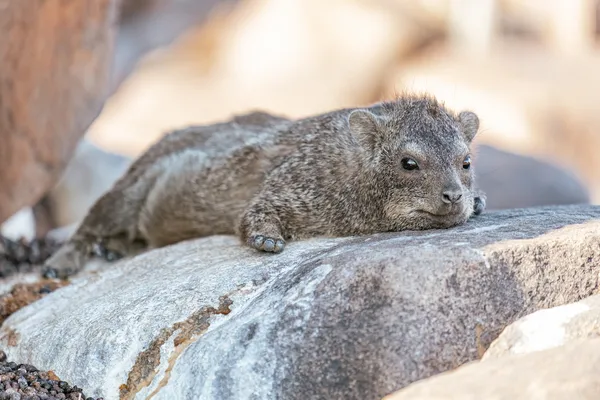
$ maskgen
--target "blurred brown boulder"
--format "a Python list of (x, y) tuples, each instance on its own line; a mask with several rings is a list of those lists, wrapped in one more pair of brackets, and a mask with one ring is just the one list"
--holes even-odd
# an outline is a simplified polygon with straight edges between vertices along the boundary
[(0, 223), (24, 206), (32, 205), (55, 183), (71, 156), (79, 139), (100, 111), (106, 95), (119, 0), (70, 1), (50, 0), (42, 2), (29, 0), (5, 0), (0, 2), (0, 95)]
[[(88, 138), (101, 147), (135, 157), (167, 131), (188, 125), (210, 123), (229, 118), (233, 114), (259, 109), (292, 117), (301, 117), (337, 108), (369, 103), (379, 98), (382, 80), (391, 65), (440, 37), (442, 28), (440, 19), (435, 12), (418, 3), (406, 2), (372, 2), (368, 0), (333, 0), (325, 2), (318, 0), (247, 0), (236, 2), (225, 2), (213, 10), (206, 23), (191, 29), (169, 46), (146, 56), (117, 90), (91, 128)], [(143, 41), (146, 36), (138, 33), (130, 37), (122, 30), (116, 56), (120, 57), (120, 51)], [(141, 18), (139, 23), (151, 26), (159, 21), (169, 30), (168, 18), (156, 11), (157, 16), (149, 13), (145, 23)], [(138, 24), (138, 31), (153, 36), (163, 29), (147, 29)], [(114, 60), (118, 70), (128, 62), (125, 57), (122, 61)], [(179, 4), (186, 4), (189, 0), (180, 0)]]
[(181, 35), (192, 27), (201, 25), (217, 4), (234, 4), (238, 0), (122, 0), (120, 11), (119, 30), (116, 41), (112, 68), (110, 88), (112, 94), (136, 67), (139, 60), (149, 52), (161, 47), (169, 45)]

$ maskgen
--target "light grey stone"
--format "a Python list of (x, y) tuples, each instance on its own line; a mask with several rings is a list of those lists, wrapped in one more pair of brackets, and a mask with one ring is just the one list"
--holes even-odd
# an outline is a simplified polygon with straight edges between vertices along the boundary
[(524, 317), (509, 325), (493, 343), (484, 355), (483, 360), (502, 357), (506, 355), (524, 354), (558, 347), (582, 339), (600, 337), (600, 295), (594, 295), (578, 302), (548, 309), (540, 310)]
[(509, 356), (482, 362), (474, 362), (449, 372), (415, 383), (391, 395), (387, 396), (382, 400), (534, 400), (595, 400), (600, 398), (600, 339), (591, 339), (546, 350), (518, 356)]
[(567, 206), (550, 208), (514, 210), (485, 214), (459, 227), (447, 230), (380, 234), (366, 237), (309, 240), (290, 243), (281, 255), (261, 254), (240, 246), (235, 237), (214, 237), (190, 241), (143, 254), (81, 275), (71, 285), (58, 290), (12, 315), (0, 329), (0, 345), (12, 360), (52, 370), (61, 378), (107, 400), (124, 399), (377, 399), (414, 382), (479, 358), (504, 327), (517, 319), (539, 309), (570, 303), (593, 294), (600, 282), (598, 272), (600, 256), (600, 206)]

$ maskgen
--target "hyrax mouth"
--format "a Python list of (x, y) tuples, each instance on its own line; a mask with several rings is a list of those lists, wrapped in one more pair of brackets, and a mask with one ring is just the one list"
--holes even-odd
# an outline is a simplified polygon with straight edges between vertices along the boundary
[(421, 209), (419, 210), (415, 210), (415, 213), (425, 216), (437, 219), (445, 219), (453, 217), (459, 217), (465, 213), (465, 209), (464, 205), (459, 207), (455, 207), (437, 210), (435, 212)]
[(433, 228), (446, 228), (458, 225), (468, 219), (468, 214), (465, 207), (461, 207), (453, 208), (445, 210), (440, 210), (435, 212), (424, 210), (417, 210), (413, 211), (413, 215), (420, 221), (419, 224)]

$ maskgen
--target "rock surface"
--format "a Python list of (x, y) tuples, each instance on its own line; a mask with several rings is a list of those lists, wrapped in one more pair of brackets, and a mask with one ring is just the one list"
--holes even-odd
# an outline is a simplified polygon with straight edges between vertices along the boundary
[(509, 356), (494, 360), (473, 363), (447, 373), (414, 384), (392, 395), (385, 397), (384, 400), (483, 400), (597, 400), (600, 396), (600, 339), (593, 339), (531, 354), (519, 356)]
[(0, 345), (14, 362), (32, 364), (41, 369), (51, 370), (67, 381), (105, 399), (180, 398), (224, 399), (286, 398), (378, 399), (415, 381), (479, 358), (504, 327), (530, 312), (579, 300), (595, 293), (599, 283), (600, 237), (600, 206), (567, 206), (552, 208), (507, 211), (483, 215), (462, 226), (446, 231), (391, 233), (357, 238), (317, 239), (291, 243), (280, 256), (265, 255), (240, 247), (235, 237), (214, 237), (185, 242), (127, 259), (93, 273), (84, 273), (69, 284), (8, 317), (0, 331)]
[(81, 1), (46, 1), (42, 2), (20, 1), (3, 1), (0, 5), (0, 57), (2, 61), (0, 67), (0, 223), (25, 206), (32, 206), (56, 181), (72, 154), (79, 139), (100, 111), (108, 86), (118, 0)]
[(507, 327), (485, 353), (483, 359), (493, 359), (509, 355), (524, 354), (553, 348), (567, 344), (580, 339), (593, 338), (600, 336), (600, 296), (596, 295), (575, 303), (538, 311), (522, 318)]

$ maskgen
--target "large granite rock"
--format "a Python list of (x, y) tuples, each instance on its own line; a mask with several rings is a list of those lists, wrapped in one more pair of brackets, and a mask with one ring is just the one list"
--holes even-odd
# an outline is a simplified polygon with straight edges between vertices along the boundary
[(525, 354), (557, 347), (582, 339), (599, 337), (600, 331), (600, 295), (595, 295), (578, 302), (535, 312), (520, 319), (506, 328), (485, 353), (483, 359), (493, 359), (509, 355)]
[(6, 320), (0, 331), (0, 344), (10, 359), (53, 371), (61, 378), (105, 399), (231, 399), (283, 398), (378, 399), (413, 382), (480, 358), (502, 329), (516, 319), (537, 310), (580, 300), (594, 293), (599, 284), (600, 236), (600, 206), (570, 206), (554, 208), (517, 210), (486, 214), (452, 230), (380, 234), (367, 237), (310, 240), (291, 243), (281, 255), (263, 255), (240, 246), (234, 237), (214, 237), (186, 242), (154, 251), (79, 276), (71, 284), (18, 311)]
[(453, 371), (415, 383), (383, 400), (408, 400), (415, 399), (448, 400), (458, 399), (525, 400), (531, 399), (542, 400), (594, 400), (600, 398), (600, 340), (598, 336), (600, 329), (600, 295), (593, 295), (581, 301), (538, 311), (524, 317), (509, 325), (491, 345), (482, 358), (482, 362), (474, 362)]
[(483, 362), (475, 362), (450, 372), (414, 384), (392, 395), (385, 397), (384, 400), (530, 400), (597, 400), (600, 396), (600, 339), (592, 339), (552, 349), (520, 356), (510, 356)]
[(0, 99), (0, 223), (25, 206), (32, 206), (55, 183), (71, 156), (79, 139), (100, 111), (108, 88), (109, 70), (112, 59), (112, 49), (116, 27), (118, 0), (70, 1), (31, 1), (9, 0), (0, 4)]

